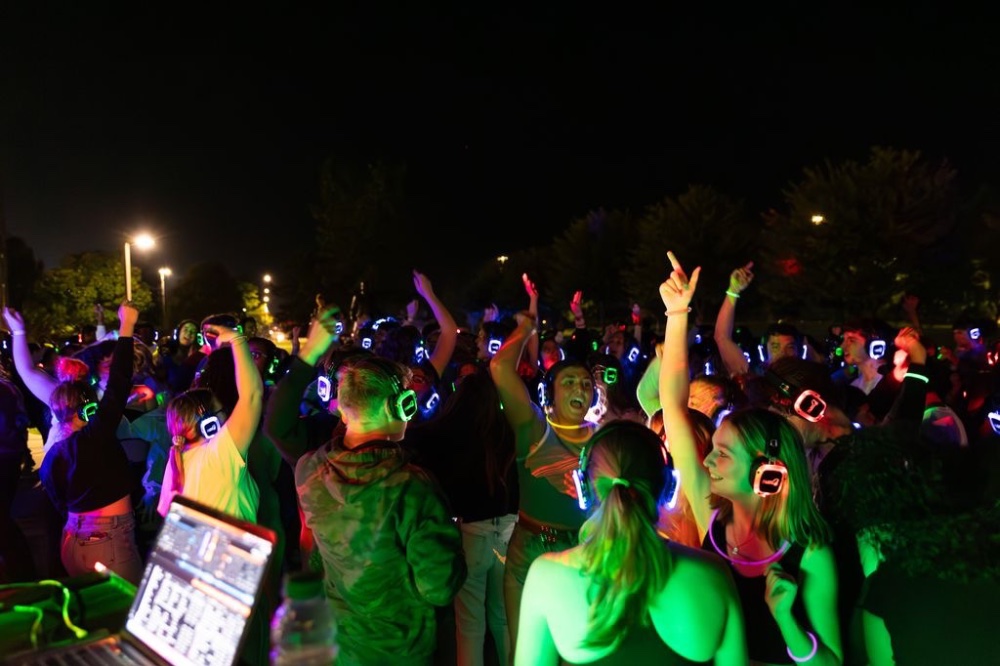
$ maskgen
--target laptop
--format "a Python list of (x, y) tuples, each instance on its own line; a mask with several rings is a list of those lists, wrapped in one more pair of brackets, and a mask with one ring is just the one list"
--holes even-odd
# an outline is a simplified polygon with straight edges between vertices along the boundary
[(58, 664), (133, 663), (142, 665), (229, 666), (235, 663), (246, 636), (252, 609), (259, 598), (274, 553), (275, 533), (269, 529), (229, 516), (178, 495), (173, 501), (148, 558), (144, 573), (126, 617), (125, 626), (116, 633), (66, 646), (19, 654), (4, 662), (8, 664)]

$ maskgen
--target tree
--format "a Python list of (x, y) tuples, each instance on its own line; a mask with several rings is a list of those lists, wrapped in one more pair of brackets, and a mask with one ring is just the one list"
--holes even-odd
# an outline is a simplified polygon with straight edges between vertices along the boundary
[(690, 185), (687, 190), (675, 197), (669, 197), (647, 207), (638, 222), (637, 238), (631, 249), (631, 260), (624, 271), (623, 280), (626, 293), (644, 309), (662, 315), (662, 305), (656, 288), (669, 274), (668, 250), (673, 250), (689, 270), (699, 265), (704, 266), (694, 307), (701, 315), (713, 317), (727, 285), (730, 272), (753, 258), (759, 234), (759, 226), (748, 223), (744, 203), (708, 185)]
[(22, 310), (36, 282), (40, 279), (44, 272), (42, 261), (36, 259), (33, 251), (20, 237), (11, 237), (6, 240), (7, 259), (8, 303), (17, 310)]
[(347, 303), (361, 281), (365, 282), (366, 291), (400, 307), (412, 290), (412, 281), (399, 280), (400, 275), (413, 269), (424, 245), (418, 228), (410, 222), (405, 192), (406, 166), (402, 164), (387, 164), (379, 161), (361, 166), (331, 159), (324, 166), (321, 177), (321, 203), (312, 209), (318, 224), (316, 239), (317, 271), (315, 292), (321, 292), (332, 302)]
[[(35, 286), (24, 308), (24, 315), (34, 337), (40, 340), (58, 341), (74, 333), (82, 325), (94, 322), (94, 305), (104, 305), (106, 324), (109, 330), (117, 326), (115, 318), (118, 307), (125, 297), (124, 266), (118, 256), (108, 253), (88, 252), (66, 256), (59, 267), (45, 272)], [(154, 304), (152, 293), (141, 279), (141, 271), (136, 267), (132, 268), (132, 301), (140, 311), (149, 310)]]
[(540, 284), (541, 292), (549, 302), (557, 304), (561, 310), (569, 303), (575, 291), (582, 290), (585, 299), (584, 308), (588, 320), (594, 327), (602, 325), (606, 320), (619, 317), (630, 310), (630, 300), (633, 294), (628, 294), (623, 286), (622, 273), (628, 262), (630, 249), (636, 245), (638, 239), (636, 221), (629, 211), (596, 209), (572, 221), (562, 233), (556, 236), (549, 250), (551, 260)]
[(937, 286), (945, 275), (952, 284), (960, 257), (954, 234), (957, 195), (955, 170), (944, 160), (933, 162), (924, 158), (920, 152), (874, 147), (865, 163), (849, 160), (836, 165), (827, 160), (821, 166), (805, 169), (802, 179), (785, 190), (787, 213), (766, 213), (762, 257), (755, 267), (761, 277), (760, 290), (776, 307), (807, 317), (838, 319), (853, 315), (881, 315), (907, 289), (928, 300), (941, 294)]
[(222, 262), (203, 262), (190, 267), (172, 290), (168, 293), (169, 309), (177, 322), (189, 318), (198, 321), (211, 314), (226, 313), (241, 314), (244, 306), (244, 296), (236, 280)]

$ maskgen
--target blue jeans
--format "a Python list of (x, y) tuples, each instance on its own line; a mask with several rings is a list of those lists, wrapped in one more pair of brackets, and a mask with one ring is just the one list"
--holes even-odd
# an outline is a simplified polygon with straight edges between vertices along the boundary
[(504, 602), (503, 581), (508, 546), (517, 518), (516, 513), (484, 520), (460, 523), (464, 551), (468, 572), (466, 580), (454, 599), (458, 666), (482, 666), (484, 662), (484, 645), (487, 625), (496, 645), (498, 662), (502, 666), (508, 666), (511, 662), (511, 653)]
[(112, 516), (82, 516), (70, 513), (63, 530), (61, 549), (61, 560), (68, 574), (72, 576), (93, 572), (95, 563), (100, 562), (123, 578), (136, 585), (140, 582), (144, 567), (135, 539), (135, 521), (132, 513)]

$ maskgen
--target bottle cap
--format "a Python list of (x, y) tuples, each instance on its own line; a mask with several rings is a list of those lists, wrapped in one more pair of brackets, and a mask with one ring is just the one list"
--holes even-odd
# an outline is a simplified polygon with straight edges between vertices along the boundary
[(286, 574), (284, 584), (284, 595), (289, 598), (298, 600), (320, 596), (324, 596), (323, 576), (320, 572), (304, 571)]

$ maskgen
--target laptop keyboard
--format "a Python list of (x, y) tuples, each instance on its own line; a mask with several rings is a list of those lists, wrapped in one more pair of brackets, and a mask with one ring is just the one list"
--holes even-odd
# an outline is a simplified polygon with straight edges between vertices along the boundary
[(113, 645), (105, 641), (81, 646), (74, 650), (45, 656), (43, 660), (39, 662), (42, 666), (103, 666), (109, 664), (139, 664), (125, 653), (117, 644)]

